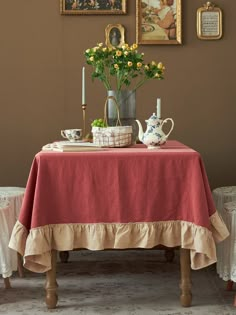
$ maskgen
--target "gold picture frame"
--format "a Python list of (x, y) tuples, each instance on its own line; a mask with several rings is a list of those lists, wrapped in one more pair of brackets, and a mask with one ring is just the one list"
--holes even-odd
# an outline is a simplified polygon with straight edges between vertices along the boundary
[(106, 28), (105, 29), (105, 42), (107, 47), (112, 48), (121, 48), (125, 43), (125, 31), (124, 27), (120, 24), (108, 24)]
[(111, 0), (107, 1), (101, 0), (60, 0), (60, 13), (63, 15), (95, 15), (99, 14), (103, 15), (108, 14), (112, 15), (121, 14), (126, 14), (126, 0)]
[(182, 0), (158, 0), (154, 1), (146, 0), (136, 0), (136, 42), (139, 44), (182, 44), (182, 7), (181, 9)]
[(199, 39), (206, 40), (216, 40), (221, 38), (222, 36), (222, 10), (218, 7), (216, 7), (213, 3), (209, 2), (207, 2), (207, 3), (197, 10), (197, 36)]

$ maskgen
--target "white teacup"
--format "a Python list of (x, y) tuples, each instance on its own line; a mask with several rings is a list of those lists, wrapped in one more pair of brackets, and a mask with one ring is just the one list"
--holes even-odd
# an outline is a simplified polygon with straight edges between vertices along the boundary
[(72, 142), (75, 141), (77, 141), (81, 139), (82, 135), (82, 129), (64, 129), (66, 130), (61, 130), (61, 133), (62, 137), (67, 139)]

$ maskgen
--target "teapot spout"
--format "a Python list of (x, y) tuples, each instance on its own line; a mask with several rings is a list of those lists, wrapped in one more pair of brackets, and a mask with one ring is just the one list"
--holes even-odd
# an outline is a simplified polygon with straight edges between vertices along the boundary
[(136, 120), (137, 124), (138, 124), (139, 130), (138, 137), (141, 142), (142, 142), (143, 136), (144, 132), (143, 134), (143, 129), (141, 124), (139, 120)]

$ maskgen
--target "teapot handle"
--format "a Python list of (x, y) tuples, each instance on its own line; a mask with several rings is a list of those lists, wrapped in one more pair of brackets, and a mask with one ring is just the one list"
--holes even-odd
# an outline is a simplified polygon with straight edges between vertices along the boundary
[(172, 118), (167, 118), (163, 120), (161, 124), (161, 129), (163, 126), (165, 122), (166, 124), (168, 120), (170, 120), (172, 125), (171, 126), (169, 133), (165, 136), (166, 138), (167, 139), (172, 131), (174, 127), (174, 122)]

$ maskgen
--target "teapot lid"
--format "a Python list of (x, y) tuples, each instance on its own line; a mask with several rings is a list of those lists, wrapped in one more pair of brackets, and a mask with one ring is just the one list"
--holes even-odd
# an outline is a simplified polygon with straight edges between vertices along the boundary
[(159, 120), (156, 114), (154, 112), (147, 121), (146, 119), (146, 122), (153, 124), (157, 124)]

